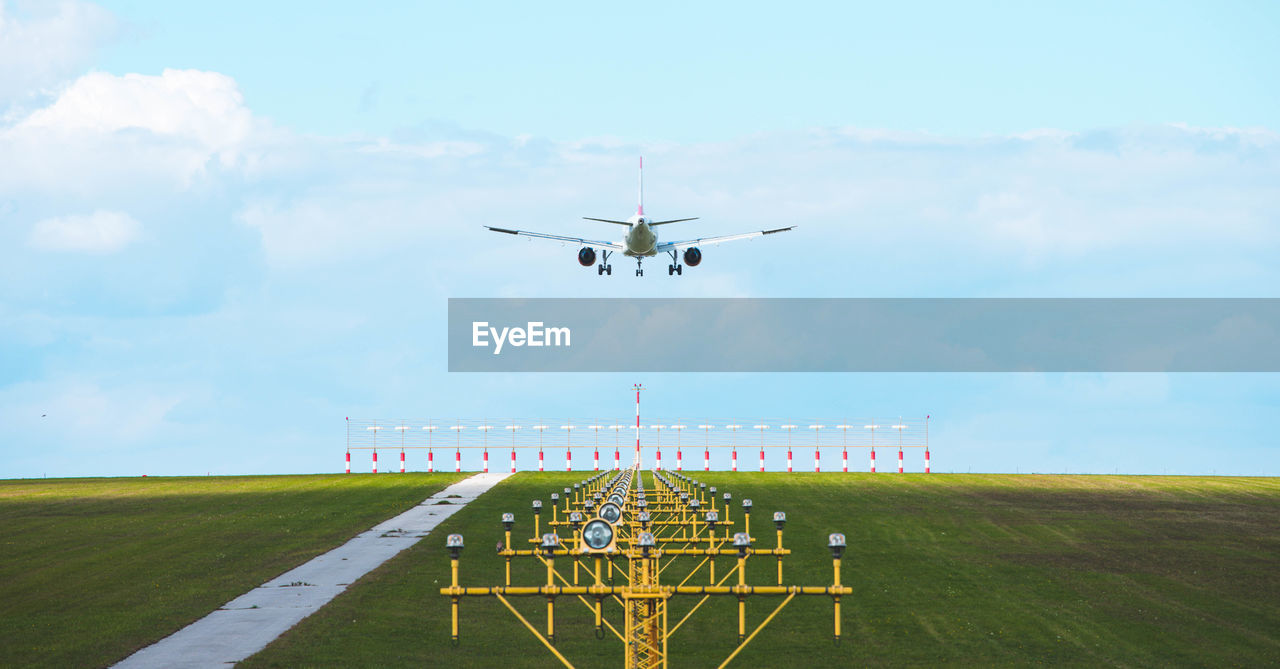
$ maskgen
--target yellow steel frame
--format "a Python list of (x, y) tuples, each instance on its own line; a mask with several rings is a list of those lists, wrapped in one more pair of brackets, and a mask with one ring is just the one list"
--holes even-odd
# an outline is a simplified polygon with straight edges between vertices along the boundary
[[(712, 595), (735, 596), (738, 600), (738, 644), (719, 667), (727, 666), (797, 595), (826, 595), (834, 600), (834, 639), (841, 637), (840, 599), (853, 591), (840, 583), (840, 558), (833, 556), (833, 583), (829, 586), (782, 585), (782, 561), (791, 551), (782, 546), (782, 530), (778, 528), (776, 548), (723, 548), (732, 538), (728, 504), (723, 505), (725, 520), (707, 522), (680, 497), (682, 492), (702, 503), (706, 500), (704, 491), (678, 478), (673, 481), (654, 476), (659, 488), (644, 491), (653, 501), (648, 503), (649, 522), (640, 523), (637, 489), (633, 485), (624, 508), (624, 519), (615, 526), (618, 556), (627, 560), (627, 569), (616, 569), (613, 555), (583, 554), (579, 551), (580, 530), (573, 526), (571, 544), (551, 551), (512, 548), (509, 529), (501, 555), (506, 558), (504, 586), (463, 587), (459, 583), (457, 552), (451, 561), (451, 585), (439, 591), (451, 600), (451, 639), (458, 640), (458, 601), (464, 596), (494, 596), (566, 667), (574, 666), (555, 647), (555, 599), (561, 596), (572, 596), (593, 611), (598, 637), (607, 629), (625, 645), (625, 669), (668, 668), (668, 641)], [(548, 529), (571, 526), (566, 519), (570, 511), (579, 509), (608, 483), (603, 474), (594, 477), (571, 496), (566, 493), (563, 511), (553, 504)], [(546, 565), (546, 582), (540, 586), (512, 586), (510, 564), (512, 557), (535, 557)], [(777, 557), (777, 585), (747, 585), (745, 561), (755, 555)], [(546, 598), (546, 632), (541, 632), (506, 599), (511, 596), (540, 596)], [(745, 601), (751, 595), (785, 596), (782, 602), (747, 635)], [(703, 558), (677, 585), (662, 585), (659, 577), (681, 557)], [(671, 596), (698, 595), (702, 597), (677, 623), (668, 627), (668, 604)], [(621, 631), (604, 616), (602, 602), (608, 597), (620, 604), (625, 614)], [(716, 557), (736, 557), (734, 566), (716, 580)], [(556, 570), (556, 557), (569, 557), (573, 562), (572, 578)], [(705, 564), (708, 568), (708, 585), (687, 585)], [(593, 584), (580, 585), (579, 572), (584, 557), (590, 560), (586, 572)], [(654, 536), (654, 546), (639, 547), (638, 538), (647, 530)], [(605, 585), (602, 566), (607, 559), (610, 585)], [(612, 585), (616, 573), (626, 584)], [(737, 585), (724, 585), (736, 573)], [(628, 474), (635, 479), (639, 473), (633, 468)], [(721, 526), (726, 530), (722, 537), (715, 530)], [(749, 514), (743, 514), (744, 525), (749, 523)], [(679, 544), (678, 548), (662, 548), (668, 544)], [(715, 509), (713, 495), (708, 510)], [(535, 533), (540, 528), (535, 514)]]

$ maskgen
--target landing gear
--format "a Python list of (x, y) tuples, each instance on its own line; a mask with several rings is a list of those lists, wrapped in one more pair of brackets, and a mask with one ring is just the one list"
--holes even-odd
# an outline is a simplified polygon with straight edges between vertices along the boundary
[(683, 266), (679, 262), (679, 258), (675, 249), (668, 252), (672, 258), (672, 264), (669, 264), (669, 276), (674, 274), (677, 275), (682, 275)]
[(643, 276), (643, 271), (641, 263), (642, 263), (642, 258), (637, 256), (637, 262), (636, 277)]
[(602, 275), (607, 274), (611, 276), (611, 270), (612, 268), (608, 261), (611, 252), (606, 250), (602, 250), (602, 261), (598, 268), (598, 275)]

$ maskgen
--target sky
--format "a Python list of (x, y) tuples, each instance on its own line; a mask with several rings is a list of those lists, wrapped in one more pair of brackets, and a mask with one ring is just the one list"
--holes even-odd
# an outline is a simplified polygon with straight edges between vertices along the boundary
[[(877, 3), (749, 4), (521, 7), (382, 2), (357, 12), (336, 3), (8, 2), (0, 3), (0, 477), (328, 472), (342, 469), (346, 419), (628, 418), (633, 412), (632, 383), (645, 384), (645, 412), (655, 420), (821, 420), (930, 415), (933, 471), (1280, 474), (1274, 426), (1280, 395), (1276, 374), (449, 374), (445, 354), (445, 308), (452, 297), (1277, 297), (1280, 249), (1280, 9), (1273, 3)], [(625, 218), (634, 208), (636, 156), (646, 158), (646, 214), (702, 217), (687, 229), (700, 237), (795, 223), (795, 232), (707, 249), (703, 264), (671, 279), (653, 262), (643, 279), (622, 270), (604, 279), (574, 262), (575, 248), (493, 235), (484, 224), (588, 236), (614, 233), (579, 217)]]

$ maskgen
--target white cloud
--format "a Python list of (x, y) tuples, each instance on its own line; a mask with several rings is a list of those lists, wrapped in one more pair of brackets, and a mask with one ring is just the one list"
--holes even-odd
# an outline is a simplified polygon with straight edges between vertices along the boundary
[(100, 7), (82, 2), (64, 1), (55, 3), (22, 3), (31, 9), (20, 14), (9, 11), (5, 3), (0, 2), (0, 109), (12, 103), (40, 94), (86, 67), (95, 53), (116, 31), (116, 21), (110, 13)]
[(281, 150), (279, 143), (289, 135), (275, 132), (267, 123), (252, 116), (234, 79), (220, 73), (192, 70), (165, 70), (161, 75), (90, 73), (69, 84), (51, 104), (35, 111), (0, 132), (0, 194), (28, 199), (36, 193), (58, 196), (73, 194), (93, 198), (126, 196), (151, 199), (157, 194), (185, 191), (200, 185), (219, 185), (220, 171), (256, 176), (285, 164), (294, 169), (307, 165), (308, 152), (295, 143)]
[(93, 253), (112, 253), (122, 249), (138, 238), (142, 226), (128, 214), (121, 212), (99, 210), (87, 215), (74, 215), (44, 219), (36, 223), (29, 236), (29, 245), (42, 250)]
[(120, 76), (99, 72), (87, 74), (70, 85), (51, 106), (36, 111), (19, 124), (18, 128), (37, 128), (69, 132), (109, 133), (126, 129), (146, 130), (158, 135), (186, 138), (197, 142), (228, 162), (235, 158), (237, 149), (251, 133), (254, 121), (233, 78), (216, 72), (165, 69), (159, 77), (132, 73)]

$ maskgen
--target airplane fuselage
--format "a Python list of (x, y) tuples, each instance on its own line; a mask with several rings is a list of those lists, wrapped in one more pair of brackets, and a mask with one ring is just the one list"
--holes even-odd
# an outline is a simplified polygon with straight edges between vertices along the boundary
[(657, 234), (649, 224), (649, 219), (637, 213), (628, 219), (629, 227), (624, 239), (624, 244), (626, 248), (623, 252), (624, 256), (635, 257), (650, 257), (657, 254)]

